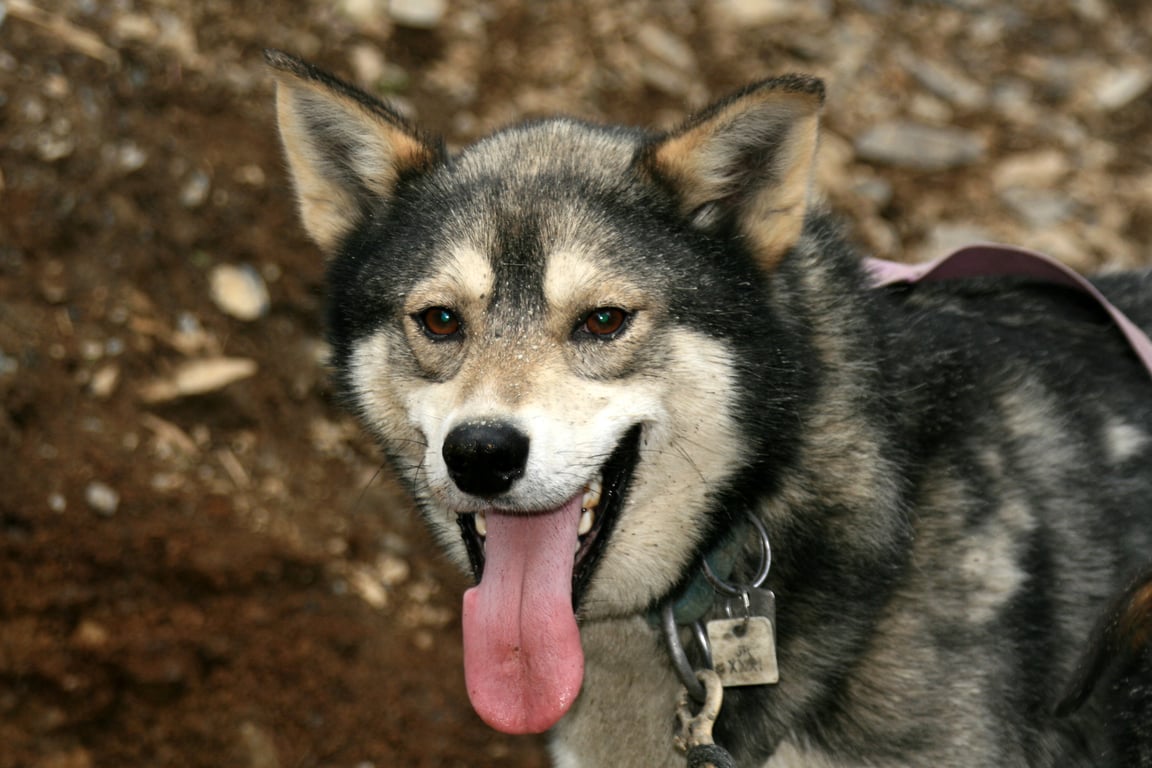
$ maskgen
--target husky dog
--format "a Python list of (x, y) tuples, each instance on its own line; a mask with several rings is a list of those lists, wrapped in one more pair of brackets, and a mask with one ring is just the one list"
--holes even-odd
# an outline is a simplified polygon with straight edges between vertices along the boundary
[[(1097, 305), (1068, 290), (1027, 279), (985, 278), (874, 290), (841, 230), (811, 200), (823, 84), (790, 75), (751, 85), (663, 134), (555, 118), (507, 128), (454, 153), (377, 100), (287, 54), (267, 54), (278, 80), (278, 120), (304, 227), (329, 258), (330, 335), (338, 381), (351, 407), (377, 439), (441, 545), (479, 584), (463, 596), (464, 676), (473, 705), (484, 721), (507, 733), (550, 731), (557, 766), (683, 766), (673, 742), (673, 708), (681, 684), (651, 615), (694, 580), (700, 562), (749, 514), (762, 520), (775, 557), (766, 586), (775, 592), (779, 683), (726, 689), (714, 737), (743, 766), (1108, 766), (1123, 760), (1107, 704), (1084, 692), (1062, 717), (1053, 713), (1101, 609), (1152, 557), (1152, 380)], [(1104, 276), (1096, 282), (1144, 330), (1152, 326), (1152, 272)]]

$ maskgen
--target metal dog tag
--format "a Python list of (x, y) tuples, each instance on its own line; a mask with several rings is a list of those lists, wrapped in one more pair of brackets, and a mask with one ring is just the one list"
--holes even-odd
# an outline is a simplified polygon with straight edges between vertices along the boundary
[(728, 599), (725, 606), (726, 618), (714, 618), (705, 624), (710, 646), (713, 666), (724, 687), (772, 684), (779, 681), (774, 631), (775, 609), (774, 593), (766, 589), (750, 589), (745, 594), (747, 602), (742, 597)]

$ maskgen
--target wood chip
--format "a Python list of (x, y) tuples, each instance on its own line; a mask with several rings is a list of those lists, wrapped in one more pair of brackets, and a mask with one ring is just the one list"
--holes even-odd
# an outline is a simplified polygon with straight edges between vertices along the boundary
[(196, 456), (200, 453), (200, 449), (193, 438), (175, 424), (148, 413), (144, 413), (141, 417), (142, 424), (154, 433), (158, 440), (188, 456)]
[(203, 394), (219, 390), (235, 382), (254, 376), (258, 367), (256, 361), (246, 358), (216, 357), (189, 361), (181, 365), (167, 378), (155, 380), (141, 387), (139, 391), (141, 398), (148, 403), (164, 402), (188, 396)]
[(8, 15), (39, 27), (69, 47), (89, 57), (103, 62), (112, 69), (119, 69), (121, 62), (119, 53), (103, 41), (97, 34), (74, 25), (61, 15), (48, 12), (36, 6), (27, 0), (8, 0), (7, 9)]

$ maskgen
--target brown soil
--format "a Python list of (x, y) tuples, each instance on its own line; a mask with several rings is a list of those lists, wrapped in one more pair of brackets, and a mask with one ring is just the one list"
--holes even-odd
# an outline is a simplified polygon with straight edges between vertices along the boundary
[[(666, 124), (686, 108), (756, 75), (803, 68), (833, 77), (852, 34), (883, 53), (831, 88), (831, 198), (860, 220), (860, 237), (888, 254), (918, 247), (941, 218), (976, 220), (1009, 237), (1031, 234), (998, 203), (989, 178), (1003, 156), (1050, 147), (1089, 158), (1066, 173), (1099, 234), (1083, 240), (1083, 263), (1143, 261), (1152, 227), (1148, 199), (1152, 112), (1146, 95), (1105, 116), (1079, 111), (1079, 86), (1036, 88), (1035, 118), (1018, 122), (986, 105), (956, 110), (951, 121), (986, 136), (990, 152), (980, 163), (930, 179), (909, 170), (874, 171), (853, 158), (849, 139), (876, 115), (932, 113), (895, 54), (903, 50), (990, 78), (1016, 72), (1050, 85), (1045, 63), (1086, 50), (1118, 51), (1108, 30), (1130, 36), (1110, 63), (1149, 62), (1148, 16), (1141, 3), (1121, 3), (1097, 28), (1059, 3), (1037, 4), (1024, 25), (1008, 26), (978, 64), (964, 39), (983, 3), (930, 4), (820, 3), (816, 19), (800, 14), (752, 31), (687, 2), (461, 2), (433, 30), (395, 26), (365, 2), (78, 0), (0, 2), (0, 641), (0, 768), (90, 768), (94, 766), (545, 766), (543, 739), (495, 735), (473, 715), (463, 688), (458, 599), (467, 582), (442, 560), (379, 465), (380, 458), (334, 400), (322, 363), (323, 262), (296, 224), (273, 127), (270, 85), (259, 54), (266, 45), (299, 52), (343, 74), (357, 72), (453, 141), (464, 141), (508, 119), (557, 110), (629, 122)], [(208, 276), (220, 264), (251, 264), (270, 288), (271, 309), (253, 322), (230, 317), (212, 301)], [(255, 361), (256, 374), (188, 397), (155, 396), (187, 363), (224, 357)], [(893, 190), (877, 203), (851, 194), (868, 174), (883, 175)], [(1077, 116), (1078, 136), (1051, 138), (1050, 122), (1065, 111)], [(645, 25), (684, 43), (693, 59), (665, 49)], [(1117, 215), (1104, 198), (1125, 202)]]

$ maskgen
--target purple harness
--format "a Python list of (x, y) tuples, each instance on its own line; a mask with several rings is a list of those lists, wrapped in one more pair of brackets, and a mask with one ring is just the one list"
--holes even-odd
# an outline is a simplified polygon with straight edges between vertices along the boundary
[(1087, 294), (1097, 301), (1109, 315), (1127, 340), (1147, 371), (1152, 377), (1152, 340), (1090, 282), (1068, 267), (1043, 254), (1011, 246), (992, 244), (981, 244), (962, 248), (940, 259), (923, 264), (911, 265), (871, 258), (867, 259), (865, 265), (877, 287), (903, 283), (913, 284), (924, 281), (935, 281), (978, 276), (1013, 276), (1034, 278), (1075, 289)]

